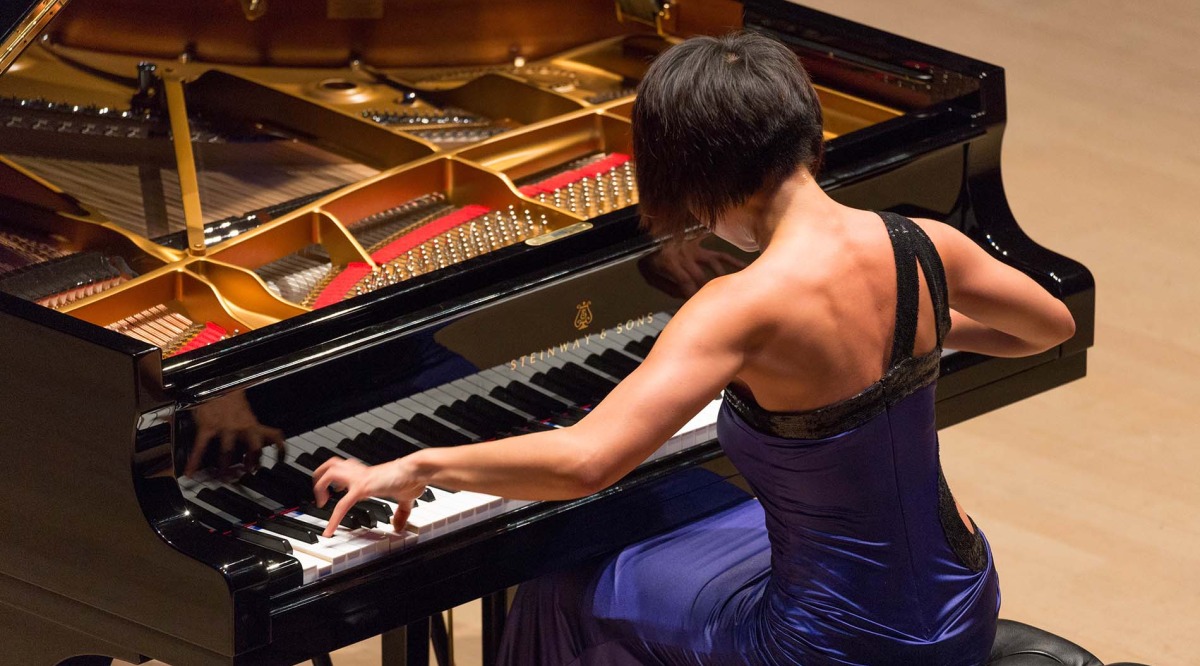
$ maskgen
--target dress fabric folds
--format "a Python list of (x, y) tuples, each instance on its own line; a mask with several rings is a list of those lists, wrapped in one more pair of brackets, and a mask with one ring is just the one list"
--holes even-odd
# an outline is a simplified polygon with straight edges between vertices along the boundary
[[(861, 665), (978, 666), (985, 663), (993, 641), (1000, 599), (998, 581), (986, 540), (974, 525), (963, 525), (941, 472), (933, 408), (937, 363), (949, 318), (940, 263), (927, 237), (910, 220), (884, 213), (897, 256), (898, 284), (896, 339), (888, 373), (876, 384), (851, 400), (808, 412), (768, 412), (743, 391), (730, 387), (718, 418), (718, 437), (722, 448), (754, 490), (756, 498), (672, 531), (635, 544), (589, 567), (562, 572), (522, 585), (513, 604), (500, 654), (500, 664), (562, 666), (649, 664)], [(926, 272), (938, 321), (938, 346), (924, 357), (911, 355), (916, 328), (916, 265)]]

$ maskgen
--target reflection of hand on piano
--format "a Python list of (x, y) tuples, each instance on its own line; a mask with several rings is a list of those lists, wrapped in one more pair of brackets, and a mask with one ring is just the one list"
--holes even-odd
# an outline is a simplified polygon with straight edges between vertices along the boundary
[(319, 466), (313, 473), (315, 505), (323, 508), (330, 498), (330, 487), (337, 491), (345, 490), (345, 494), (336, 503), (323, 536), (332, 537), (345, 514), (359, 502), (374, 497), (382, 497), (395, 501), (397, 506), (391, 518), (393, 528), (399, 531), (404, 530), (415, 501), (426, 492), (426, 485), (415, 478), (412, 467), (403, 458), (373, 466), (367, 466), (357, 461), (334, 457)]
[(741, 260), (727, 253), (708, 249), (701, 245), (702, 238), (687, 240), (677, 244), (669, 243), (639, 262), (639, 270), (651, 285), (674, 297), (685, 299), (693, 295), (710, 280), (742, 269), (746, 265)]
[[(195, 423), (196, 435), (185, 471), (188, 476), (200, 469), (210, 444), (215, 440), (219, 443), (218, 465), (223, 471), (237, 462), (242, 462), (247, 468), (254, 469), (258, 467), (262, 449), (269, 444), (279, 448), (282, 455), (284, 444), (283, 432), (279, 429), (262, 425), (253, 412), (243, 390), (198, 405), (192, 412)], [(242, 457), (240, 461), (235, 458), (240, 451)]]

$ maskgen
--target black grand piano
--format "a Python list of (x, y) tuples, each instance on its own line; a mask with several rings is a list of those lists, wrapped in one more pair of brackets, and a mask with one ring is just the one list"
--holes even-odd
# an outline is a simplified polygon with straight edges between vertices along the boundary
[[(687, 294), (673, 269), (687, 248), (725, 249), (709, 238), (669, 250), (638, 231), (628, 120), (637, 81), (654, 55), (684, 36), (744, 27), (777, 37), (799, 53), (820, 89), (828, 148), (820, 182), (840, 202), (952, 223), (1067, 302), (1077, 321), (1077, 336), (1055, 349), (1023, 360), (947, 352), (937, 398), (941, 426), (955, 423), (1083, 376), (1093, 331), (1094, 283), (1086, 267), (1035, 244), (1020, 230), (1006, 203), (999, 164), (1006, 109), (1002, 68), (778, 0), (519, 2), (340, 0), (200, 0), (172, 5), (139, 1), (29, 0), (0, 8), (6, 38), (0, 82), (0, 490), (0, 664), (41, 665), (81, 653), (188, 664), (292, 664), (381, 633), (396, 660), (421, 658), (431, 614), (485, 596), (489, 647), (503, 621), (502, 590), (723, 508), (738, 498), (738, 477), (721, 454), (704, 413), (640, 468), (604, 493), (571, 503), (521, 503), (434, 488), (419, 501), (407, 532), (391, 532), (385, 500), (363, 502), (331, 540), (316, 537), (324, 523), (303, 485), (312, 467), (333, 454), (381, 461), (425, 446), (445, 446), (572, 423), (637, 364)], [(207, 469), (191, 477), (182, 474), (196, 439), (267, 440), (277, 433), (288, 441), (285, 456), (268, 450), (262, 470), (227, 479)]]

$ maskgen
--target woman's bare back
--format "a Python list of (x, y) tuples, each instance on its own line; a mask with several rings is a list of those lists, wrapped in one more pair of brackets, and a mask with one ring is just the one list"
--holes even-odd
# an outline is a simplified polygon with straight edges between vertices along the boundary
[[(743, 282), (766, 311), (761, 314), (771, 322), (762, 338), (749, 348), (744, 366), (734, 382), (753, 395), (760, 406), (771, 411), (806, 411), (850, 398), (879, 380), (889, 363), (896, 318), (897, 289), (894, 253), (883, 220), (873, 212), (847, 209), (842, 218), (826, 226), (827, 231), (816, 243), (785, 237), (774, 239), (769, 249), (746, 270), (727, 279)], [(921, 288), (915, 354), (926, 354), (937, 343), (931, 298), (923, 275), (919, 271)]]

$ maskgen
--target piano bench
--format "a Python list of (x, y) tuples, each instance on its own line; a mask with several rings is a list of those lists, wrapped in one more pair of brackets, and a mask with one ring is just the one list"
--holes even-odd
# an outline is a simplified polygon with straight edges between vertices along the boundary
[[(998, 624), (992, 651), (985, 666), (1104, 666), (1100, 660), (1083, 648), (1065, 639), (1035, 627), (1015, 621), (1000, 619)], [(1137, 664), (1124, 662), (1111, 664), (1108, 666), (1144, 666)]]

